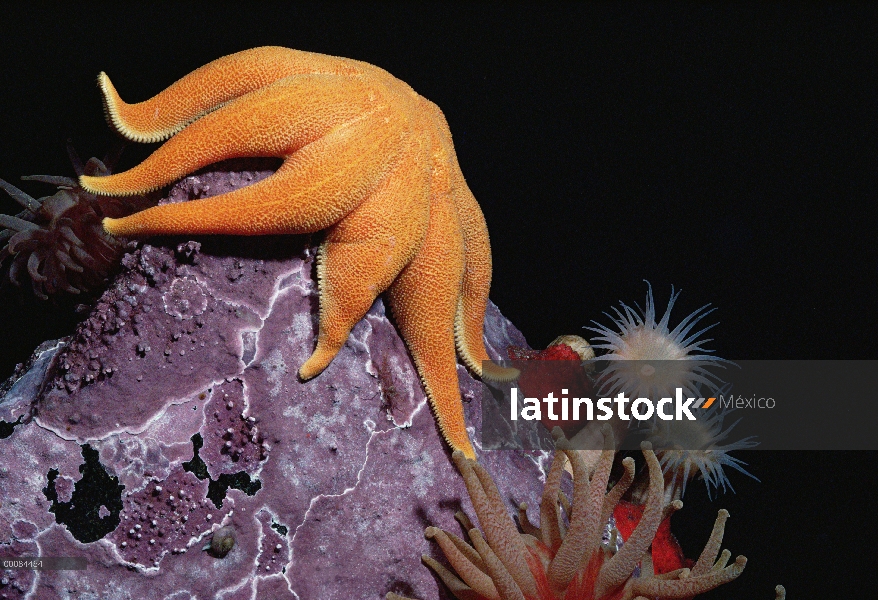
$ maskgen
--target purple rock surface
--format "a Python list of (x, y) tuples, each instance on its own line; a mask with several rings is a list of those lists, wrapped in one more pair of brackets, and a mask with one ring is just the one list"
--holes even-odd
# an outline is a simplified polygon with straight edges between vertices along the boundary
[[(380, 298), (353, 331), (347, 344), (324, 373), (302, 384), (295, 374), (315, 345), (318, 302), (310, 237), (217, 238), (206, 236), (196, 240), (157, 237), (125, 256), (121, 273), (72, 337), (40, 346), (29, 368), (0, 399), (0, 421), (15, 425), (10, 436), (0, 439), (0, 556), (85, 556), (89, 568), (77, 571), (0, 570), (0, 598), (302, 598), (382, 598), (389, 590), (426, 600), (446, 597), (447, 590), (419, 560), (423, 553), (439, 558), (442, 552), (422, 534), (428, 524), (460, 532), (453, 515), (460, 507), (474, 518), (465, 487), (440, 436), (409, 355)], [(512, 507), (521, 501), (538, 508), (545, 455), (504, 450), (478, 453)], [(250, 184), (272, 173), (270, 169), (225, 169), (189, 176), (173, 187), (164, 203), (206, 197)], [(508, 345), (527, 346), (523, 336), (491, 304), (486, 319), (486, 339), (493, 358), (505, 358)], [(481, 421), (481, 385), (461, 366), (457, 368), (467, 421), (475, 432)], [(215, 530), (231, 526), (236, 543), (224, 558), (207, 549)]]

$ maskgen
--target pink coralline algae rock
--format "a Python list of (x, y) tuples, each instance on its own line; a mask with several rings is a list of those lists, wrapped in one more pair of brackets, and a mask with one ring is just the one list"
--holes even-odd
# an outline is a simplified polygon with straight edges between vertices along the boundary
[[(220, 238), (205, 236), (197, 240), (156, 238), (124, 257), (122, 271), (72, 337), (41, 345), (29, 365), (3, 386), (0, 412), (0, 556), (85, 556), (88, 570), (58, 571), (0, 570), (0, 598), (302, 598), (382, 598), (389, 590), (427, 600), (448, 594), (419, 558), (442, 553), (422, 535), (428, 524), (455, 531), (454, 512), (461, 508), (473, 515), (463, 483), (440, 436), (409, 355), (380, 298), (353, 331), (346, 346), (321, 376), (301, 383), (295, 373), (314, 348), (318, 302), (314, 273), (314, 247), (309, 237)], [(508, 496), (510, 511), (519, 501), (538, 507), (544, 455), (504, 450), (480, 452), (480, 458)], [(164, 203), (208, 196), (251, 184), (272, 172), (264, 166), (246, 172), (229, 166), (186, 178), (171, 190)], [(486, 319), (487, 346), (495, 358), (505, 357), (508, 345), (527, 346), (521, 334), (491, 304)], [(457, 367), (468, 424), (481, 427), (481, 385), (461, 366)]]

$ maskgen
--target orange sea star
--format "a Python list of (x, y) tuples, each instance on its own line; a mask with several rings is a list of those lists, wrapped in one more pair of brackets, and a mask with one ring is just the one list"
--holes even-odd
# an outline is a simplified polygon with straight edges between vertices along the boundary
[(98, 77), (108, 119), (117, 132), (134, 141), (151, 142), (172, 138), (141, 164), (125, 172), (105, 177), (81, 176), (82, 187), (97, 194), (137, 194), (160, 188), (204, 166), (233, 157), (276, 156), (285, 161), (274, 175), (252, 186), (206, 199), (154, 207), (121, 219), (104, 219), (104, 228), (113, 235), (178, 234), (221, 234), (252, 235), (313, 232), (328, 229), (318, 252), (317, 268), (320, 296), (319, 333), (315, 351), (299, 370), (300, 378), (310, 379), (325, 370), (377, 296), (385, 291), (402, 335), (409, 348), (444, 437), (453, 448), (474, 457), (465, 426), (456, 370), (455, 348), (465, 364), (478, 375), (494, 379), (513, 379), (517, 372), (489, 364), (482, 334), (492, 269), (489, 239), (482, 212), (462, 176), (446, 121), (438, 107), (383, 70), (363, 62), (277, 47), (262, 47), (226, 56), (197, 69), (149, 100), (135, 104), (124, 104), (104, 72)]

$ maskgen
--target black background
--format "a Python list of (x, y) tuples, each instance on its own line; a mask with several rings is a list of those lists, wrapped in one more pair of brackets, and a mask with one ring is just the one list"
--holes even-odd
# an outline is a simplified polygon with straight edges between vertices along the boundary
[[(683, 289), (672, 323), (707, 302), (717, 306), (714, 349), (729, 359), (877, 358), (875, 315), (878, 272), (874, 250), (878, 155), (875, 106), (878, 23), (875, 10), (864, 6), (630, 5), (361, 5), (295, 6), (283, 4), (152, 3), (139, 7), (91, 2), (72, 6), (41, 5), (0, 9), (0, 176), (39, 197), (50, 190), (39, 184), (17, 182), (20, 174), (72, 175), (63, 144), (69, 136), (82, 156), (102, 155), (111, 144), (94, 79), (104, 69), (126, 101), (144, 100), (192, 70), (220, 56), (259, 45), (279, 45), (359, 59), (385, 68), (441, 107), (449, 120), (463, 171), (487, 218), (494, 254), (493, 300), (537, 348), (561, 334), (575, 333), (620, 300), (643, 303), (648, 279), (662, 308), (673, 285)], [(699, 482), (686, 495), (687, 506), (674, 525), (690, 556), (699, 551), (719, 506), (731, 511), (726, 546), (751, 558), (742, 579), (713, 593), (713, 597), (772, 598), (774, 584), (784, 583), (793, 598), (840, 596), (861, 589), (875, 559), (874, 493), (866, 492), (874, 466), (872, 453), (754, 452), (745, 455), (762, 484), (732, 474), (738, 493), (709, 503)], [(52, 312), (22, 324), (20, 309), (9, 301), (3, 308), (1, 379), (42, 339), (66, 334), (72, 319)], [(156, 146), (128, 147), (120, 168), (136, 165)], [(0, 197), (0, 212), (19, 212), (13, 201)]]

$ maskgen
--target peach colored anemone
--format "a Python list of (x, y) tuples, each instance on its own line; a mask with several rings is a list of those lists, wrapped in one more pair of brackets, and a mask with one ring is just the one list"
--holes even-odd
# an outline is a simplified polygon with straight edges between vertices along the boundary
[[(623, 460), (624, 476), (607, 492), (607, 488), (614, 455), (612, 434), (606, 426), (603, 431), (604, 449), (591, 477), (583, 460), (556, 428), (557, 448), (546, 482), (540, 508), (541, 526), (532, 525), (526, 514), (527, 506), (522, 504), (519, 509), (520, 532), (507, 512), (503, 499), (488, 472), (480, 465), (457, 451), (453, 458), (463, 477), (481, 528), (475, 528), (463, 512), (456, 516), (467, 531), (471, 544), (449, 532), (433, 527), (426, 528), (426, 536), (439, 543), (453, 571), (427, 556), (423, 558), (459, 600), (517, 600), (680, 599), (693, 597), (737, 578), (744, 569), (747, 559), (741, 555), (730, 565), (730, 551), (719, 550), (729, 512), (720, 510), (709, 539), (694, 566), (659, 575), (654, 574), (649, 548), (662, 519), (683, 506), (679, 500), (663, 506), (663, 479), (661, 467), (649, 443), (645, 441), (641, 447), (648, 466), (649, 488), (643, 517), (631, 535), (617, 551), (615, 529), (608, 544), (601, 540), (605, 525), (634, 477), (634, 461), (630, 457)], [(574, 478), (572, 502), (559, 488), (566, 459), (571, 461)], [(781, 585), (775, 591), (778, 599), (786, 597)], [(406, 600), (389, 592), (387, 600)], [(562, 519), (562, 506), (569, 519)]]

